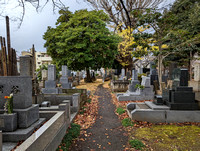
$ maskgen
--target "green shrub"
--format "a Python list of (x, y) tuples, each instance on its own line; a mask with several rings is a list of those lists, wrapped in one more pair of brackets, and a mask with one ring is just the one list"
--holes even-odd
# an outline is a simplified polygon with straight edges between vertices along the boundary
[(124, 108), (118, 107), (116, 111), (120, 116), (121, 114), (125, 113), (126, 110), (122, 109)]
[(71, 146), (72, 141), (80, 135), (80, 127), (81, 129), (80, 125), (73, 123), (71, 124), (71, 128), (69, 128), (61, 143), (57, 149), (57, 151), (59, 151), (59, 149), (62, 149), (64, 151), (68, 151), (70, 146)]
[(122, 120), (122, 124), (124, 127), (133, 126), (133, 123), (130, 118), (126, 118)]
[(130, 146), (138, 150), (140, 150), (144, 147), (146, 146), (140, 141), (141, 140), (135, 139), (133, 140), (129, 140), (129, 142)]
[(86, 111), (87, 107), (83, 106), (79, 113), (82, 114), (84, 114)]
[(144, 88), (144, 86), (139, 84), (136, 84), (135, 87), (136, 88), (143, 90)]
[(90, 103), (91, 103), (91, 99), (88, 99), (87, 102)]

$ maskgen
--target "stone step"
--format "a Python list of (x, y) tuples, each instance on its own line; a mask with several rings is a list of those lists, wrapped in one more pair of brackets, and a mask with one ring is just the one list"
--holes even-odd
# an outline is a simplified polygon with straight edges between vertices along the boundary
[(16, 131), (12, 132), (3, 132), (3, 142), (18, 142), (24, 140), (26, 140), (34, 131), (36, 129), (40, 127), (40, 125), (41, 125), (47, 120), (44, 118), (40, 118), (39, 120), (34, 123), (29, 127), (24, 129), (17, 129)]
[(151, 109), (156, 110), (170, 110), (170, 108), (168, 106), (164, 105), (157, 105), (152, 102), (148, 101), (145, 101), (145, 104), (151, 108)]

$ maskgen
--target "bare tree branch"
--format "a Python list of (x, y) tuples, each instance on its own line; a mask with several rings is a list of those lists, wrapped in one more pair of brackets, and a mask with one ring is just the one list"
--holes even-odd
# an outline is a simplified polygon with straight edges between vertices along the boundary
[[(13, 0), (12, 2), (9, 0), (0, 0), (0, 17), (4, 17), (9, 15), (10, 16), (9, 14), (10, 13), (6, 12), (6, 6), (7, 7), (10, 5), (16, 9), (21, 9), (21, 15), (17, 15), (17, 17), (14, 13), (15, 17), (9, 17), (12, 19), (10, 20), (19, 21), (19, 28), (22, 25), (26, 11), (26, 10), (28, 6), (25, 4), (30, 4), (35, 8), (36, 12), (40, 12), (38, 11), (41, 10), (48, 4), (46, 3), (52, 3), (53, 7), (53, 11), (54, 13), (57, 8), (60, 9), (64, 9), (65, 7), (64, 2), (63, 4), (62, 0), (48, 0), (44, 1), (38, 0), (18, 0), (13, 3)], [(9, 10), (14, 9), (12, 8), (7, 8)]]
[(168, 0), (85, 0), (89, 3), (95, 8), (98, 9), (103, 10), (108, 13), (108, 14), (110, 17), (112, 22), (117, 26), (122, 23), (123, 23), (125, 27), (123, 28), (133, 27), (135, 26), (136, 18), (133, 18), (133, 14), (132, 16), (131, 13), (134, 9), (144, 9), (153, 8), (157, 8), (159, 4), (166, 2)]

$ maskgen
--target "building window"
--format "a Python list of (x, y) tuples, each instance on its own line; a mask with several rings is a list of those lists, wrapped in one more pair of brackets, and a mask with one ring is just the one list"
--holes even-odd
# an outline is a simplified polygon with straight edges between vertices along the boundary
[(41, 64), (41, 62), (38, 62), (38, 64)]
[(44, 57), (44, 55), (41, 55), (41, 57)]
[(40, 55), (37, 56), (40, 57)]

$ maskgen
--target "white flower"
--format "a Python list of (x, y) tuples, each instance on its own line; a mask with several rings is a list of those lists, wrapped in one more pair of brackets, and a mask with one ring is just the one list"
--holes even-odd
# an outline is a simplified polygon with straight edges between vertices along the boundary
[(13, 93), (12, 94), (11, 92), (10, 97), (13, 97)]

